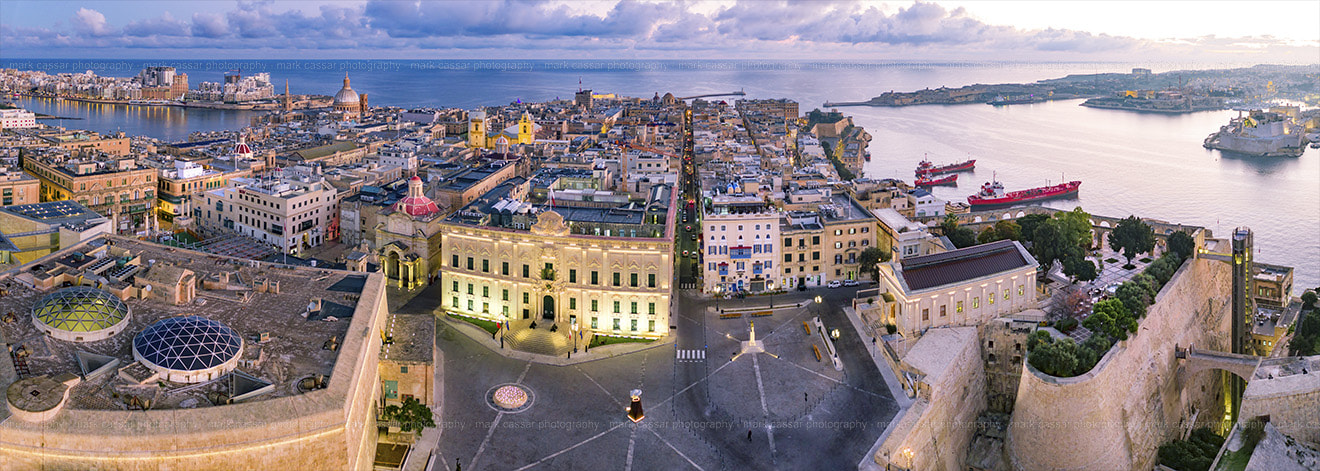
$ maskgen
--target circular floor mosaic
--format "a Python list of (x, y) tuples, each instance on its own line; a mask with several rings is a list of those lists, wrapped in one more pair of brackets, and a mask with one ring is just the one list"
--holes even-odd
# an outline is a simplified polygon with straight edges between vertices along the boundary
[(521, 412), (531, 407), (534, 401), (534, 396), (531, 390), (525, 386), (512, 383), (505, 383), (491, 388), (486, 394), (486, 399), (487, 405), (498, 411), (509, 413), (514, 413)]

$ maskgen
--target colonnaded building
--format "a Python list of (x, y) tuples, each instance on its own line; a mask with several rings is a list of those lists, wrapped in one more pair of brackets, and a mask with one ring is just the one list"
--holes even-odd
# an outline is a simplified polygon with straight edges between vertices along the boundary
[(672, 285), (675, 196), (670, 185), (653, 186), (648, 199), (611, 203), (602, 190), (594, 200), (533, 203), (527, 200), (532, 185), (547, 187), (553, 196), (558, 186), (537, 174), (531, 181), (518, 177), (508, 180), (447, 218), (441, 231), (443, 308), (452, 315), (507, 322), (512, 336), (536, 324), (577, 331), (582, 338), (593, 334), (655, 338), (668, 333)]
[(144, 469), (308, 469), (371, 470), (377, 443), (377, 411), (392, 394), (379, 379), (377, 363), (383, 359), (381, 333), (387, 331), (384, 275), (293, 267), (205, 254), (102, 234), (0, 274), (3, 302), (0, 311), (0, 342), (9, 354), (0, 356), (0, 388), (6, 392), (0, 411), (0, 470), (65, 469), (139, 470)]

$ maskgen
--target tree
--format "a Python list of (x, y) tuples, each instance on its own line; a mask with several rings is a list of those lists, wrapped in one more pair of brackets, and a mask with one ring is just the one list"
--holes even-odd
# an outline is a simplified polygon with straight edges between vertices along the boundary
[(998, 222), (994, 226), (995, 232), (1000, 240), (1014, 240), (1021, 241), (1022, 235), (1022, 230), (1020, 225), (1013, 221), (1009, 220), (1003, 220)]
[(940, 225), (943, 234), (958, 248), (963, 248), (972, 246), (977, 244), (976, 239), (976, 233), (970, 229), (959, 226), (957, 217), (949, 213)]
[(1118, 223), (1108, 237), (1109, 245), (1115, 249), (1120, 249), (1130, 265), (1133, 258), (1139, 254), (1149, 252), (1154, 249), (1155, 241), (1153, 229), (1134, 215), (1131, 215)]
[(432, 411), (415, 398), (410, 397), (405, 399), (401, 405), (389, 405), (384, 408), (384, 417), (388, 420), (398, 422), (402, 431), (409, 432), (415, 430), (420, 431), (425, 428), (435, 428)]
[(1318, 300), (1317, 294), (1313, 291), (1309, 290), (1304, 292), (1301, 296), (1303, 303), (1303, 310), (1310, 310), (1314, 308)]
[(1000, 240), (1000, 238), (993, 226), (987, 226), (977, 237), (977, 242), (980, 244), (985, 244)]
[(1059, 259), (1061, 254), (1059, 248), (1066, 245), (1060, 230), (1059, 224), (1054, 218), (1043, 222), (1037, 226), (1033, 235), (1033, 243), (1032, 252), (1042, 268), (1048, 268), (1052, 266), (1054, 261)]
[(1063, 377), (1073, 376), (1078, 362), (1076, 345), (1070, 337), (1061, 340), (1038, 343), (1035, 349), (1029, 354), (1028, 359), (1032, 366), (1044, 373), (1054, 376)]
[(1176, 231), (1168, 236), (1166, 242), (1169, 251), (1176, 253), (1185, 260), (1192, 256), (1195, 250), (1195, 242), (1191, 236), (1184, 232), (1180, 231)]
[(1025, 242), (1030, 242), (1034, 240), (1033, 238), (1037, 227), (1046, 220), (1050, 220), (1051, 216), (1047, 214), (1028, 214), (1016, 220), (1016, 224), (1020, 227), (1021, 240)]
[(1146, 313), (1146, 308), (1153, 302), (1155, 295), (1145, 284), (1138, 282), (1130, 281), (1122, 284), (1118, 287), (1115, 293), (1116, 298), (1137, 318), (1143, 317)]
[[(1126, 308), (1122, 302), (1116, 299), (1109, 299), (1095, 303), (1093, 307), (1094, 312), (1083, 323), (1087, 328), (1098, 332), (1102, 332), (1109, 337), (1126, 341), (1128, 332), (1135, 332), (1137, 323), (1131, 312)], [(1092, 322), (1092, 318), (1097, 319)]]
[(861, 252), (858, 258), (860, 267), (864, 272), (872, 275), (872, 279), (878, 281), (879, 275), (879, 271), (878, 264), (882, 262), (886, 262), (891, 258), (888, 252), (877, 247), (869, 247)]
[(1078, 281), (1090, 281), (1095, 279), (1098, 274), (1095, 264), (1091, 261), (1085, 258), (1080, 249), (1074, 247), (1070, 247), (1066, 255), (1062, 258), (1063, 270), (1064, 274)]
[(1089, 213), (1083, 211), (1081, 207), (1076, 207), (1073, 211), (1056, 213), (1055, 218), (1060, 224), (1060, 232), (1063, 236), (1065, 240), (1072, 240), (1073, 244), (1084, 249), (1089, 249), (1091, 245), (1091, 230), (1092, 226)]

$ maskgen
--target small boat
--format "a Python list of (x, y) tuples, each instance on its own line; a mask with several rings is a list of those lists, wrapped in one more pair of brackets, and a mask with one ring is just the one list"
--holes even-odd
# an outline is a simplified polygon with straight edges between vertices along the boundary
[(871, 159), (871, 153), (870, 155), (869, 151), (865, 151), (863, 154), (865, 161), (870, 161)]
[(926, 187), (942, 185), (956, 185), (958, 177), (957, 173), (940, 178), (932, 179), (925, 175), (919, 176), (915, 182), (915, 186), (920, 187)]
[(1025, 202), (1036, 201), (1072, 196), (1078, 193), (1081, 181), (1073, 181), (1050, 186), (1040, 187), (1017, 191), (1005, 192), (1002, 183), (994, 181), (985, 183), (977, 194), (968, 197), (968, 202), (974, 210), (980, 207), (989, 207), (1016, 204)]
[(940, 166), (935, 166), (926, 159), (920, 162), (915, 172), (917, 176), (927, 176), (964, 171), (973, 170), (976, 162), (975, 158), (964, 162), (951, 164)]

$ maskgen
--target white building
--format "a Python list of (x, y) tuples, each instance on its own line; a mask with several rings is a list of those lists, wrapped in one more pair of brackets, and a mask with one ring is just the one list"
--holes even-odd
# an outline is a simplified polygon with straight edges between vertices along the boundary
[(926, 190), (922, 189), (914, 189), (909, 192), (909, 202), (914, 209), (914, 214), (917, 217), (930, 216), (941, 216), (946, 214), (946, 202), (936, 197)]
[(389, 166), (395, 166), (401, 168), (404, 176), (415, 176), (420, 165), (415, 151), (396, 146), (380, 148), (378, 154), (379, 160), (382, 167)]
[(971, 326), (984, 324), (989, 320), (1036, 307), (1036, 274), (1037, 262), (1031, 254), (1016, 241), (1006, 240), (936, 254), (912, 257), (881, 264), (878, 291), (882, 321), (896, 325), (899, 333), (910, 338), (917, 337), (927, 328), (945, 326)]
[(38, 126), (35, 118), (35, 114), (29, 111), (21, 109), (5, 109), (0, 111), (0, 129), (10, 129), (33, 128)]
[(890, 253), (891, 260), (900, 260), (906, 258), (943, 252), (948, 249), (940, 238), (930, 233), (927, 226), (910, 221), (893, 208), (884, 208), (873, 211), (879, 221), (880, 234), (877, 246)]
[(780, 212), (757, 196), (732, 196), (722, 195), (714, 197), (712, 202), (704, 209), (701, 224), (703, 228), (702, 260), (704, 264), (705, 292), (723, 293), (737, 291), (759, 292), (776, 289), (773, 275), (776, 263), (777, 252), (775, 245), (780, 236)]
[(328, 239), (336, 214), (336, 190), (319, 176), (310, 177), (305, 176), (295, 179), (277, 178), (273, 180), (233, 179), (234, 186), (204, 192), (204, 204), (201, 208), (201, 226), (207, 229), (234, 232), (256, 238), (288, 252), (317, 246)]

